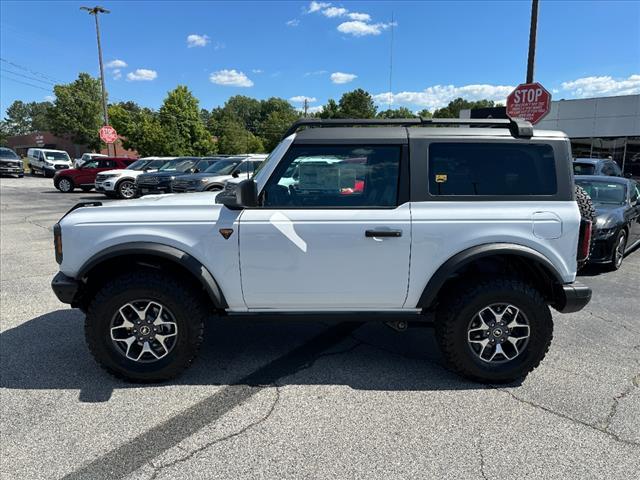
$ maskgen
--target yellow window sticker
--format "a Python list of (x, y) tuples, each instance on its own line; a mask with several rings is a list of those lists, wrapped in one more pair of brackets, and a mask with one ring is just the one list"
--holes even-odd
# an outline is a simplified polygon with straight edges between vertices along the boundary
[(435, 178), (436, 183), (445, 183), (447, 180), (447, 174), (437, 174), (436, 173)]

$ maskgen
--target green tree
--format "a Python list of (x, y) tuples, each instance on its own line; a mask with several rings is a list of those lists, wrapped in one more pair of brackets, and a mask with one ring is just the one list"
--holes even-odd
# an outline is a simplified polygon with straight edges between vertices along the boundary
[(200, 116), (199, 102), (193, 95), (186, 86), (178, 86), (167, 95), (159, 111), (159, 122), (169, 142), (166, 154), (171, 155), (203, 155), (213, 153), (215, 149), (215, 145)]
[(400, 107), (396, 109), (388, 109), (384, 111), (379, 112), (377, 116), (380, 118), (414, 118), (416, 115), (407, 108), (405, 107)]
[(31, 115), (29, 106), (20, 100), (16, 100), (6, 109), (5, 128), (8, 136), (19, 135), (23, 135), (31, 132)]
[(357, 89), (343, 94), (339, 102), (339, 113), (344, 118), (373, 118), (376, 116), (377, 108), (370, 94), (362, 89)]
[(462, 98), (456, 98), (445, 107), (435, 110), (433, 114), (433, 118), (459, 118), (460, 111), (464, 109), (483, 108), (494, 107), (494, 102), (490, 100), (469, 101)]
[(332, 99), (329, 99), (326, 105), (324, 105), (322, 110), (316, 115), (320, 118), (326, 119), (333, 118), (340, 118), (340, 114), (339, 107), (336, 101)]
[(29, 105), (29, 110), (31, 121), (31, 132), (44, 131), (50, 131), (49, 115), (49, 111), (54, 105), (50, 102), (31, 102)]
[(218, 139), (218, 152), (227, 154), (255, 153), (264, 151), (264, 147), (260, 138), (256, 137), (253, 133), (249, 132), (240, 121), (229, 115), (222, 119), (217, 127), (219, 132)]
[(425, 108), (417, 113), (418, 116), (424, 118), (432, 118), (433, 116), (432, 112)]
[(47, 117), (52, 131), (58, 135), (69, 135), (73, 141), (79, 144), (84, 144), (95, 150), (99, 149), (100, 141), (98, 131), (102, 124), (102, 110), (100, 81), (86, 73), (80, 73), (77, 80), (69, 84), (53, 86), (56, 98), (52, 107), (48, 110)]

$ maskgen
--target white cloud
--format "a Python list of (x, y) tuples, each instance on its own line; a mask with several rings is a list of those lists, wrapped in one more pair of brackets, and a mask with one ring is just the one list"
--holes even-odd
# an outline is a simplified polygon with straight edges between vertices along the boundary
[(252, 73), (259, 74), (263, 73), (263, 70), (261, 69), (254, 69), (253, 68)]
[(122, 60), (118, 59), (115, 59), (105, 64), (106, 69), (107, 68), (114, 68), (116, 69), (123, 68), (127, 67), (127, 63)]
[(114, 69), (112, 72), (114, 81), (115, 80), (119, 80), (122, 77), (122, 73), (120, 69)]
[(44, 98), (45, 101), (50, 102), (54, 102), (56, 98), (55, 96), (51, 95), (46, 95)]
[(294, 103), (303, 103), (306, 101), (305, 100), (310, 103), (313, 103), (317, 101), (316, 97), (299, 96), (296, 96), (289, 98), (289, 102)]
[(395, 104), (425, 107), (430, 110), (434, 110), (443, 107), (456, 98), (461, 97), (467, 100), (474, 101), (485, 99), (492, 100), (498, 102), (504, 102), (509, 93), (516, 87), (507, 85), (472, 84), (463, 86), (445, 85), (435, 85), (418, 92), (412, 91), (407, 91), (395, 93), (386, 92), (374, 95), (373, 97), (376, 102), (380, 104), (386, 104), (390, 103)]
[(356, 37), (371, 35), (380, 35), (384, 29), (385, 30), (391, 26), (391, 23), (382, 23), (372, 24), (357, 20), (340, 23), (336, 29), (342, 33), (352, 35)]
[(631, 74), (628, 78), (616, 79), (610, 76), (597, 76), (585, 77), (562, 83), (561, 86), (563, 90), (568, 91), (575, 97), (580, 98), (584, 98), (602, 96), (612, 96), (638, 94), (640, 93), (640, 74)]
[(336, 17), (340, 17), (346, 14), (349, 11), (345, 8), (339, 7), (332, 7), (334, 6), (322, 10), (322, 14), (327, 17), (332, 18)]
[(127, 75), (127, 80), (132, 81), (149, 81), (153, 80), (157, 78), (157, 73), (155, 70), (145, 69), (137, 69), (133, 72), (129, 72)]
[(331, 6), (331, 4), (326, 2), (321, 2), (311, 1), (309, 6), (307, 10), (308, 13), (313, 13), (319, 11), (323, 9)]
[(286, 24), (287, 26), (291, 27), (295, 27), (299, 26), (300, 22), (298, 19), (292, 19), (286, 22)]
[(210, 39), (207, 35), (191, 34), (187, 36), (187, 44), (188, 48), (197, 47), (203, 47), (210, 43)]
[(251, 87), (255, 84), (242, 72), (237, 71), (234, 69), (224, 69), (211, 73), (209, 78), (211, 82), (220, 85), (242, 87)]
[(319, 113), (323, 111), (323, 106), (314, 106), (312, 107), (308, 107), (307, 110), (308, 113)]
[(343, 84), (348, 83), (352, 81), (357, 78), (357, 75), (348, 73), (338, 72), (333, 72), (330, 77), (331, 81), (335, 84)]
[(347, 15), (351, 20), (354, 20), (366, 22), (367, 22), (371, 20), (371, 16), (366, 13), (352, 12)]

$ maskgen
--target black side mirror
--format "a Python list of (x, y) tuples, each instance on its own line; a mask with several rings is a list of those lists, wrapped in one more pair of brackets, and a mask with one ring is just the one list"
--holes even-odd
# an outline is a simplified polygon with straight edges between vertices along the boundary
[(239, 177), (239, 173), (236, 169), (236, 171), (232, 172), (232, 176), (233, 178), (237, 178)]
[(257, 184), (252, 180), (245, 180), (236, 184), (227, 185), (224, 190), (217, 195), (216, 199), (216, 203), (220, 203), (231, 209), (236, 209), (249, 208), (258, 206)]

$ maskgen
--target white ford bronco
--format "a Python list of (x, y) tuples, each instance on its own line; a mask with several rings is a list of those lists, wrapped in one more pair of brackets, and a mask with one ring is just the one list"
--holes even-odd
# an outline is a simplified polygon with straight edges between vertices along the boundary
[(332, 120), (306, 119), (296, 122), (251, 179), (228, 184), (222, 192), (160, 195), (126, 202), (79, 204), (54, 226), (55, 252), (60, 268), (51, 285), (60, 300), (86, 312), (85, 336), (93, 356), (108, 372), (133, 381), (161, 381), (175, 376), (191, 363), (202, 341), (205, 324), (212, 329), (215, 316), (245, 313), (309, 312), (333, 315), (349, 312), (382, 312), (384, 319), (406, 314), (413, 319), (432, 319), (445, 362), (453, 371), (480, 382), (509, 382), (524, 377), (542, 361), (552, 339), (552, 308), (561, 312), (577, 312), (591, 300), (591, 289), (575, 281), (578, 261), (589, 253), (590, 227), (581, 217), (574, 190), (570, 144), (564, 133), (534, 130), (529, 123), (516, 120), (417, 120)]

